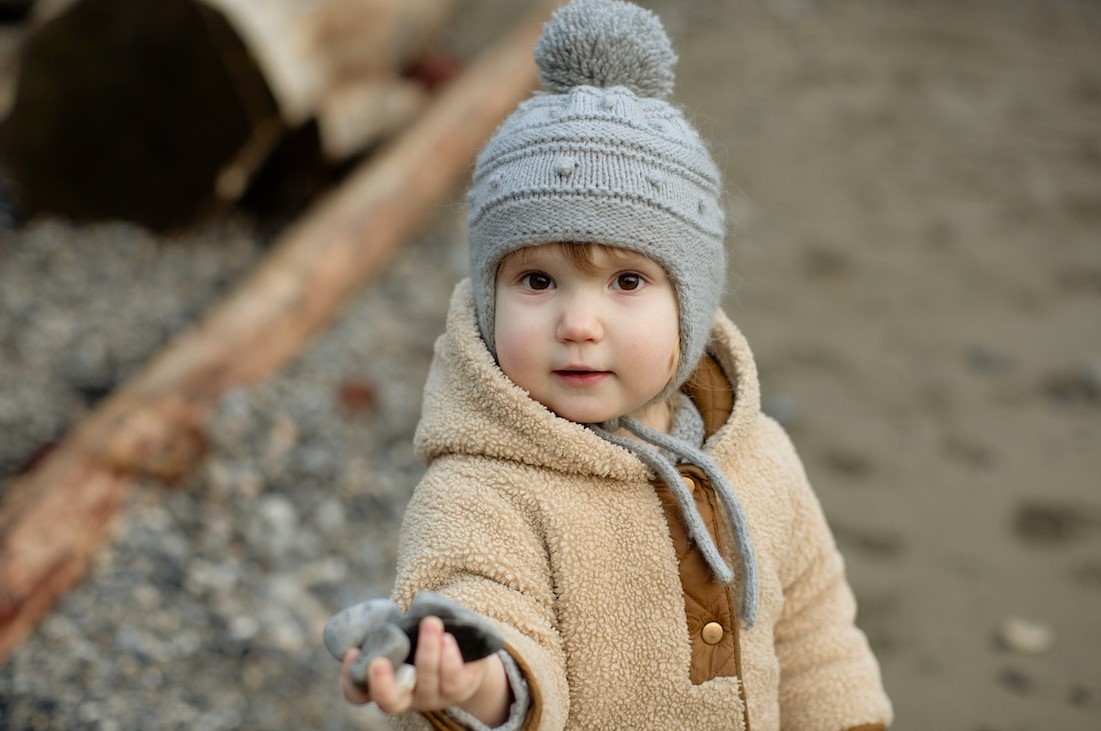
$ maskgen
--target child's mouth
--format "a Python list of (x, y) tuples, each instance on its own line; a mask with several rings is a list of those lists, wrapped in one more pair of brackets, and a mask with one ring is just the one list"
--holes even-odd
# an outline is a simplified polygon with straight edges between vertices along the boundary
[(566, 369), (553, 371), (555, 376), (566, 384), (571, 386), (582, 387), (595, 385), (607, 377), (611, 375), (611, 371), (579, 370)]

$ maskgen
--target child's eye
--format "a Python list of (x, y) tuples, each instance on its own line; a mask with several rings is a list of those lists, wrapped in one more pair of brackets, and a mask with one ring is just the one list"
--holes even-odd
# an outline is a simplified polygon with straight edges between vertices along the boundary
[(633, 291), (642, 287), (644, 283), (643, 277), (639, 274), (631, 272), (625, 272), (617, 275), (615, 282), (615, 288), (626, 291)]
[(550, 276), (542, 272), (530, 272), (523, 275), (520, 280), (522, 285), (533, 290), (544, 290), (552, 288), (554, 283)]

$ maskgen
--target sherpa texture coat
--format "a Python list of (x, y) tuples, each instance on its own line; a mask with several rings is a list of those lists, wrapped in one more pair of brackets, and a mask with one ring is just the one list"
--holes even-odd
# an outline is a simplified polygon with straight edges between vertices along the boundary
[[(844, 577), (842, 561), (792, 445), (780, 427), (760, 412), (757, 373), (746, 342), (726, 316), (718, 313), (708, 350), (733, 387), (733, 405), (725, 422), (707, 439), (705, 450), (723, 470), (742, 502), (759, 565), (760, 601), (755, 625), (723, 628), (737, 639), (736, 673), (693, 683), (693, 636), (674, 541), (651, 472), (636, 457), (579, 425), (552, 414), (504, 376), (478, 334), (469, 283), (462, 282), (453, 295), (445, 334), (439, 338), (425, 390), (423, 415), (416, 434), (416, 449), (428, 468), (406, 511), (399, 548), (395, 599), (404, 607), (420, 589), (433, 589), (500, 623), (508, 648), (530, 683), (532, 706), (525, 729), (730, 729), (824, 731), (883, 727), (891, 721), (891, 707), (881, 685), (878, 666), (863, 635), (854, 625), (855, 601)], [(406, 715), (395, 722), (405, 728), (456, 728), (444, 714)], [(737, 623), (735, 611), (724, 619)]]

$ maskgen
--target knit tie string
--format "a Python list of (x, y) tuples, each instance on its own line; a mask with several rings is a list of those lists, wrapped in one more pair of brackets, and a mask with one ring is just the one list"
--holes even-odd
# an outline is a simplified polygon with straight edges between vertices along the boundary
[(657, 431), (629, 417), (621, 417), (614, 426), (623, 426), (643, 441), (616, 434), (600, 426), (588, 425), (602, 438), (627, 450), (656, 472), (667, 485), (678, 503), (688, 534), (697, 546), (715, 577), (723, 584), (731, 584), (735, 578), (734, 570), (723, 558), (695, 503), (690, 490), (683, 482), (672, 461), (649, 445), (654, 445), (678, 456), (681, 460), (700, 468), (713, 486), (726, 513), (742, 569), (742, 601), (740, 615), (748, 627), (752, 627), (755, 621), (758, 599), (757, 563), (748, 531), (747, 523), (739, 500), (715, 463), (702, 451), (683, 441)]

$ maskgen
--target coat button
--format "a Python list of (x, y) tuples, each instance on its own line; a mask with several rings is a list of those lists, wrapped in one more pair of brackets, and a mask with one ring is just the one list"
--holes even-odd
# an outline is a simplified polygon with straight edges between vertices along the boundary
[(682, 476), (682, 481), (687, 488), (688, 488), (689, 492), (694, 492), (696, 488), (696, 483), (691, 476)]
[(709, 622), (702, 629), (701, 634), (703, 641), (711, 646), (717, 644), (722, 640), (724, 633), (723, 627), (717, 622)]

